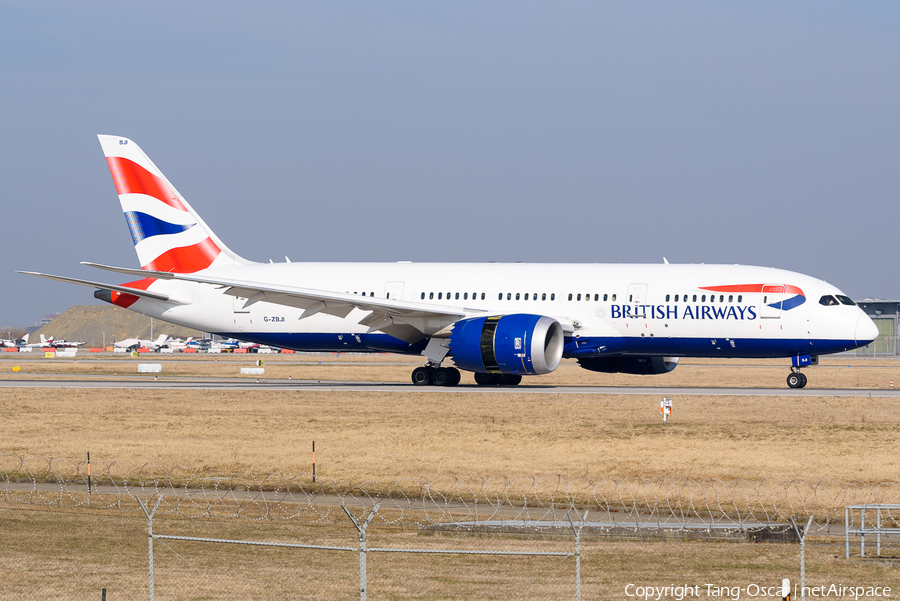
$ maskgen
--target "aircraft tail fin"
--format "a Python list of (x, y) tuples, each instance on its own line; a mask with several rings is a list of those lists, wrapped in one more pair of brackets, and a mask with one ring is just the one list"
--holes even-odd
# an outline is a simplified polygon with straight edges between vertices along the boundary
[(161, 344), (165, 342), (168, 338), (168, 335), (162, 334), (164, 335), (160, 335), (156, 341), (157, 344)]
[(144, 270), (180, 273), (192, 273), (212, 267), (237, 265), (251, 263), (230, 250), (211, 230), (137, 144), (120, 136), (98, 135), (131, 233), (141, 266)]

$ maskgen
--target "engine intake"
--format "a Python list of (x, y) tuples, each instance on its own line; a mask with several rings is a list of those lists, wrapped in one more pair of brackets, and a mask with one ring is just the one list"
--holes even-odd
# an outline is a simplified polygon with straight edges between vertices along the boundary
[(513, 314), (463, 320), (454, 324), (450, 339), (450, 351), (454, 362), (459, 369), (480, 373), (538, 375), (550, 373), (557, 368), (562, 358), (564, 343), (564, 332), (559, 322), (548, 316), (524, 314)]
[(578, 359), (579, 365), (583, 368), (591, 371), (605, 373), (621, 373), (639, 375), (652, 375), (668, 373), (675, 369), (678, 362), (678, 357), (661, 357), (657, 356), (639, 357), (594, 357)]

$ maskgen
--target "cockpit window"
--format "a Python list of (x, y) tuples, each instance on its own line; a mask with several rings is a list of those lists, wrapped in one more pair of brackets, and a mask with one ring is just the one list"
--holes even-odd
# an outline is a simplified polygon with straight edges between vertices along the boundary
[(834, 306), (839, 304), (838, 300), (833, 296), (829, 295), (825, 295), (820, 298), (819, 303), (824, 306)]
[(853, 301), (853, 300), (846, 296), (842, 295), (837, 295), (837, 299), (841, 302), (841, 304), (853, 306), (857, 304)]

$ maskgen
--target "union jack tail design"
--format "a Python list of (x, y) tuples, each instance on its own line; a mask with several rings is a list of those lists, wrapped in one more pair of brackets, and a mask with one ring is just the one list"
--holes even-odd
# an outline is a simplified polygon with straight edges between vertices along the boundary
[(212, 267), (227, 266), (251, 263), (234, 253), (224, 245), (142, 150), (131, 140), (119, 136), (99, 135), (99, 139), (108, 163), (142, 269), (147, 270), (180, 273), (192, 273)]

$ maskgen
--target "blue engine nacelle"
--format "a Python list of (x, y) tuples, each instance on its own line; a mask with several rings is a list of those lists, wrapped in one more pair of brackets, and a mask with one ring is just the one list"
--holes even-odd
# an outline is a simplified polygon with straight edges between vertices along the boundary
[(678, 357), (627, 357), (614, 356), (610, 357), (596, 357), (582, 358), (577, 361), (582, 368), (592, 371), (604, 373), (621, 373), (639, 375), (653, 375), (671, 372), (677, 365)]
[(463, 320), (454, 324), (449, 343), (450, 351), (455, 365), (461, 369), (478, 373), (537, 375), (550, 373), (557, 368), (562, 357), (564, 345), (564, 332), (559, 322), (550, 317), (526, 314), (513, 314)]

